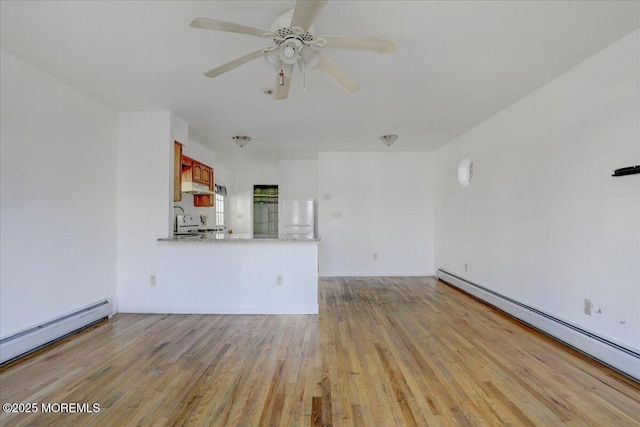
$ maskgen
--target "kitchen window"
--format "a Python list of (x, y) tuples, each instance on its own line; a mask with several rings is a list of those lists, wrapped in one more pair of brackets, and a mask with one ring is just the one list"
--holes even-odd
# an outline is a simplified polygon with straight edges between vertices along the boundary
[(224, 205), (225, 199), (224, 195), (216, 194), (215, 199), (216, 221), (216, 225), (219, 226), (223, 226), (225, 225), (224, 216), (224, 210), (225, 212)]
[(227, 191), (225, 186), (215, 185), (215, 204), (216, 222), (216, 226), (225, 227), (225, 207), (226, 197)]

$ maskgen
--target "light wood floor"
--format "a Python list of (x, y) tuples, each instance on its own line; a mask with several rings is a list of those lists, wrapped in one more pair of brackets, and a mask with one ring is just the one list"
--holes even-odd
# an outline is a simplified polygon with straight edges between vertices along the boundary
[(475, 300), (431, 278), (340, 278), (320, 280), (320, 316), (288, 315), (115, 315), (111, 320), (65, 340), (59, 344), (0, 371), (0, 402), (55, 402), (100, 403), (100, 413), (34, 414), (0, 414), (0, 425), (58, 426), (213, 425), (246, 426), (313, 426), (500, 425), (640, 426), (640, 385), (531, 330)]

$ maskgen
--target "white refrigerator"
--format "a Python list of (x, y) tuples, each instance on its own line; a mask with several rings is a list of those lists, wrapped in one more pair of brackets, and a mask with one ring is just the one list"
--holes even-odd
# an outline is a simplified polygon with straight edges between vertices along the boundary
[(280, 237), (285, 238), (306, 238), (311, 239), (315, 237), (315, 203), (313, 199), (285, 199), (281, 201), (282, 211), (282, 229), (280, 233)]

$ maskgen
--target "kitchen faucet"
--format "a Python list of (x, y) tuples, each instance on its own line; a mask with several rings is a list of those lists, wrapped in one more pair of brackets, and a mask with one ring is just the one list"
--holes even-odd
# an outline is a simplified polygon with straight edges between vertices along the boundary
[[(174, 220), (174, 232), (177, 232), (178, 228), (178, 215), (175, 215)], [(181, 210), (182, 212), (183, 218), (185, 214), (185, 213), (184, 209), (180, 206), (176, 205), (173, 206), (174, 209), (177, 208)]]

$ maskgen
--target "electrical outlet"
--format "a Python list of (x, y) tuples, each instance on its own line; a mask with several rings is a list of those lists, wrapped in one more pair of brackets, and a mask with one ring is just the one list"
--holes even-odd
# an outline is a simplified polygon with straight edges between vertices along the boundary
[(378, 254), (379, 253), (375, 252), (373, 254), (373, 259), (376, 260), (378, 259)]
[(468, 263), (465, 263), (465, 271), (468, 271)]
[(592, 314), (592, 303), (590, 299), (586, 299), (585, 297), (584, 302), (584, 307), (583, 309), (585, 314), (590, 315)]
[(283, 275), (277, 275), (276, 278), (276, 286), (283, 286)]
[(239, 219), (243, 219), (243, 214), (241, 213), (237, 215), (238, 220)]
[(151, 276), (150, 274), (150, 285), (152, 286), (156, 286), (157, 284), (157, 279), (156, 275), (152, 274)]

